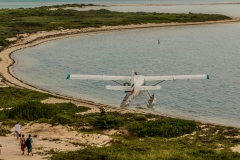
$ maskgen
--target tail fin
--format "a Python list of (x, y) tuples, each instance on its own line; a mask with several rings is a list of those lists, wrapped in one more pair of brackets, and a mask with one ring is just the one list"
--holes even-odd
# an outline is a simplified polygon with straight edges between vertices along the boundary
[(131, 84), (131, 94), (135, 93), (134, 92), (134, 86), (135, 88), (134, 83), (134, 78), (135, 74), (133, 69), (132, 71)]

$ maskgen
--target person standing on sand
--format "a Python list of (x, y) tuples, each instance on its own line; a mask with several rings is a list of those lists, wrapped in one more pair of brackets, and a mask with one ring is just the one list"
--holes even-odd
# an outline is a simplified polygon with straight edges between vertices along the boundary
[(21, 133), (20, 128), (19, 122), (17, 122), (15, 126), (15, 132), (17, 136), (17, 141), (20, 133)]
[(24, 156), (25, 146), (25, 141), (24, 134), (22, 134), (22, 138), (21, 136), (19, 146), (21, 146), (22, 153)]
[(31, 135), (29, 135), (29, 136), (25, 142), (25, 147), (27, 147), (28, 152), (28, 156), (31, 152), (33, 157), (32, 149), (32, 145), (33, 141), (31, 137)]
[(1, 149), (2, 145), (0, 141), (0, 156), (1, 154)]

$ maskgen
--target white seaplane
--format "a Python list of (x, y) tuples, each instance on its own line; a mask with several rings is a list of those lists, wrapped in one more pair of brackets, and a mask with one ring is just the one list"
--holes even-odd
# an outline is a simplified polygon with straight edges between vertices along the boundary
[[(211, 77), (207, 74), (203, 75), (182, 75), (162, 76), (150, 76), (138, 75), (136, 72), (132, 71), (132, 76), (119, 76), (99, 75), (93, 75), (73, 74), (68, 74), (67, 79), (91, 80), (97, 80), (106, 81), (110, 80), (120, 85), (121, 86), (114, 86), (108, 85), (107, 84), (106, 89), (113, 90), (118, 90), (125, 91), (126, 95), (123, 100), (120, 106), (121, 107), (127, 107), (129, 104), (131, 102), (137, 97), (141, 95), (145, 92), (147, 92), (149, 97), (147, 104), (147, 107), (151, 108), (152, 107), (156, 104), (157, 100), (154, 96), (155, 95), (150, 95), (149, 90), (160, 90), (161, 88), (159, 84), (165, 81), (174, 80), (180, 80), (201, 79), (208, 79)], [(150, 86), (145, 86), (147, 81), (159, 81), (155, 84)], [(122, 81), (128, 81), (122, 84), (117, 80)]]

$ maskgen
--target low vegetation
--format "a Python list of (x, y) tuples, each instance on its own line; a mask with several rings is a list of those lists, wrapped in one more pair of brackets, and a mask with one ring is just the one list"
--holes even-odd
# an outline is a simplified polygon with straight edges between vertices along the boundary
[(90, 109), (82, 106), (78, 107), (72, 103), (52, 104), (46, 104), (39, 102), (42, 100), (52, 96), (48, 94), (38, 92), (25, 89), (21, 89), (12, 87), (7, 87), (5, 88), (0, 88), (0, 101), (2, 104), (3, 110), (0, 111), (0, 122), (4, 125), (13, 126), (18, 120), (23, 124), (33, 121), (44, 123), (59, 124), (66, 125), (64, 124), (73, 125), (83, 124), (83, 122), (76, 113), (84, 112)]
[(40, 102), (30, 101), (29, 102), (23, 103), (16, 106), (8, 110), (4, 111), (3, 111), (8, 119), (19, 120), (23, 120), (27, 122), (32, 121), (38, 121), (36, 122), (41, 123), (60, 124), (65, 125), (67, 124), (71, 126), (72, 125), (77, 124), (75, 125), (81, 124), (85, 121), (82, 121), (80, 115), (76, 115), (76, 113), (84, 112), (88, 110), (89, 110), (89, 108), (81, 106), (82, 107), (77, 107), (77, 106), (71, 103), (51, 104), (44, 104)]
[[(77, 113), (86, 111), (90, 108), (84, 107), (78, 107), (71, 103), (55, 104), (42, 104), (40, 100), (49, 96), (49, 95), (24, 89), (12, 88), (5, 88), (4, 92), (0, 92), (0, 98), (3, 93), (9, 94), (5, 97), (5, 101), (15, 100), (18, 102), (12, 104), (12, 109), (0, 111), (0, 136), (5, 136), (9, 131), (9, 126), (13, 126), (19, 120), (21, 124), (30, 123), (49, 123), (53, 125), (59, 124), (72, 126), (72, 128), (80, 132), (88, 132), (101, 134), (105, 134), (106, 129), (110, 130), (123, 131), (111, 136), (113, 139), (110, 146), (101, 147), (99, 148), (85, 145), (79, 142), (74, 142), (74, 145), (86, 146), (82, 150), (62, 152), (57, 152), (53, 150), (47, 154), (52, 154), (51, 160), (100, 160), (154, 160), (158, 159), (171, 160), (228, 160), (236, 160), (240, 159), (240, 154), (232, 152), (230, 148), (240, 144), (240, 140), (238, 137), (240, 134), (239, 129), (232, 127), (227, 127), (207, 124), (203, 125), (197, 122), (172, 118), (163, 117), (158, 115), (146, 114), (136, 114), (130, 113), (122, 114), (118, 112), (106, 112), (104, 108), (100, 108), (100, 113), (94, 113), (82, 115)], [(60, 140), (56, 138), (49, 141), (57, 141)], [(18, 93), (23, 93), (25, 102), (23, 100), (23, 96)], [(84, 126), (90, 126), (85, 129)], [(9, 92), (14, 90), (16, 92)], [(34, 97), (35, 95), (36, 99), (30, 97)]]
[(197, 126), (196, 123), (190, 121), (177, 119), (167, 118), (169, 119), (163, 119), (152, 121), (145, 121), (132, 123), (132, 124), (128, 126), (128, 129), (131, 134), (140, 137), (147, 137), (145, 136), (152, 137), (158, 136), (163, 137), (174, 137), (181, 136), (185, 134), (189, 134), (196, 130)]
[(51, 95), (38, 92), (25, 89), (21, 89), (13, 87), (0, 87), (0, 108), (10, 108), (29, 101), (40, 101), (45, 99), (49, 97), (53, 97)]
[(112, 114), (106, 113), (104, 108), (100, 108), (100, 114), (96, 115), (92, 118), (91, 117), (87, 119), (92, 126), (102, 129), (116, 128), (122, 126), (123, 126), (124, 122), (123, 123), (123, 118), (119, 116), (117, 117)]
[[(103, 9), (97, 10), (81, 11), (70, 9), (64, 9), (64, 7), (81, 7), (84, 5), (78, 4), (67, 5), (47, 6), (26, 9), (22, 8), (14, 9), (0, 9), (0, 45), (7, 45), (10, 43), (4, 39), (15, 36), (18, 34), (29, 33), (33, 33), (39, 31), (44, 31), (64, 29), (77, 29), (91, 27), (111, 26), (124, 25), (135, 24), (156, 23), (160, 23), (183, 22), (181, 23), (190, 22), (217, 21), (231, 18), (223, 15), (213, 14), (198, 14), (188, 13), (190, 14), (160, 13), (130, 12), (123, 13), (121, 12), (116, 12)], [(56, 10), (52, 10), (51, 8), (57, 8)]]
[(10, 130), (6, 128), (7, 127), (1, 126), (0, 127), (0, 136), (7, 136), (5, 135), (12, 132), (8, 131)]
[(16, 106), (15, 106), (9, 110), (6, 110), (7, 117), (11, 119), (21, 119), (25, 120), (32, 121), (42, 118), (46, 118), (49, 119), (53, 116), (56, 115), (56, 110), (48, 104), (44, 104), (40, 102), (32, 101), (28, 101), (30, 102), (23, 103)]
[[(238, 143), (229, 143), (227, 139), (222, 140), (222, 141), (218, 139), (218, 136), (214, 137), (208, 137), (205, 139), (212, 139), (212, 142), (204, 141), (198, 138), (202, 136), (195, 134), (197, 135), (183, 137), (173, 138), (169, 139), (158, 137), (134, 138), (134, 137), (114, 142), (111, 146), (98, 148), (96, 147), (88, 147), (82, 150), (67, 152), (58, 152), (54, 153), (50, 160), (64, 160), (68, 159), (75, 160), (97, 160), (101, 159), (106, 160), (146, 160), (144, 159), (153, 160), (159, 159), (168, 160), (235, 160), (240, 159), (240, 154), (231, 152), (228, 145), (230, 144), (233, 145)], [(224, 144), (224, 148), (218, 151), (218, 143), (220, 142)]]
[(190, 148), (185, 148), (185, 146), (180, 144), (175, 145), (176, 141), (168, 143), (162, 141), (158, 139), (153, 139), (157, 142), (149, 141), (150, 145), (143, 142), (131, 142), (127, 145), (114, 145), (110, 147), (98, 148), (87, 148), (82, 150), (65, 153), (58, 153), (53, 155), (52, 160), (64, 160), (68, 159), (75, 160), (120, 160), (154, 160), (158, 159), (163, 160), (221, 160), (236, 160), (240, 158), (238, 153), (223, 152), (219, 152), (209, 149), (197, 149), (197, 147), (192, 149)]
[[(195, 132), (190, 131), (192, 134), (186, 134), (183, 136), (177, 136), (169, 137), (165, 138), (157, 135), (153, 137), (149, 136), (142, 138), (138, 138), (138, 136), (133, 134), (122, 136), (114, 136), (115, 141), (113, 141), (111, 146), (103, 147), (100, 148), (96, 147), (87, 147), (81, 150), (66, 152), (53, 152), (52, 155), (51, 160), (63, 160), (67, 159), (76, 160), (100, 160), (145, 160), (145, 159), (152, 160), (160, 159), (167, 160), (226, 160), (236, 160), (240, 159), (240, 154), (232, 152), (229, 148), (240, 143), (239, 138), (233, 137), (226, 137), (223, 133), (231, 133), (231, 135), (239, 134), (239, 129), (220, 126), (208, 125), (201, 125), (195, 122), (178, 120), (179, 119), (168, 119), (161, 118), (156, 121), (168, 124), (172, 124), (176, 123), (180, 124), (180, 129), (182, 124), (190, 125), (191, 127), (198, 126), (195, 128)], [(165, 131), (171, 133), (171, 128), (165, 128)], [(147, 127), (144, 129), (148, 132), (152, 129)], [(150, 122), (148, 121), (139, 121), (142, 122)], [(129, 125), (133, 125), (135, 122), (133, 123)]]
[(7, 46), (11, 43), (9, 41), (4, 39), (0, 37), (0, 46)]
[(54, 124), (54, 123), (58, 123), (63, 125), (67, 124), (70, 125), (76, 122), (80, 122), (78, 120), (78, 115), (75, 114), (77, 113), (84, 112), (88, 110), (89, 110), (89, 108), (81, 106), (82, 107), (77, 107), (77, 106), (71, 103), (51, 104), (44, 104), (40, 102), (34, 101), (29, 101), (25, 103), (22, 103), (10, 109), (5, 111), (7, 118), (14, 119), (18, 120), (18, 119), (30, 121), (38, 120), (40, 122), (44, 123), (48, 122)]

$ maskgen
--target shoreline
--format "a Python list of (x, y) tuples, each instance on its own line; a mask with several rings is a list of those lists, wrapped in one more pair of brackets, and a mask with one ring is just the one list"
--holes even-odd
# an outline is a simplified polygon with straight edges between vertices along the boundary
[[(187, 25), (202, 25), (217, 24), (224, 23), (224, 24), (240, 22), (240, 18), (236, 17), (230, 17), (233, 19), (229, 20), (214, 21), (200, 22), (176, 23), (171, 23), (149, 24), (134, 25), (116, 26), (105, 26), (98, 28), (69, 29), (50, 31), (42, 31), (32, 34), (26, 34), (18, 35), (18, 40), (9, 46), (0, 51), (0, 80), (3, 85), (24, 88), (32, 90), (49, 94), (63, 99), (70, 100), (81, 103), (84, 105), (89, 105), (96, 108), (101, 107), (112, 109), (116, 111), (123, 111), (130, 112), (134, 111), (136, 113), (147, 113), (143, 110), (137, 110), (106, 105), (86, 100), (74, 98), (69, 96), (63, 95), (35, 87), (35, 86), (28, 84), (20, 80), (11, 73), (11, 68), (16, 62), (11, 58), (11, 54), (16, 51), (24, 48), (31, 47), (38, 45), (45, 42), (59, 39), (72, 37), (84, 35), (101, 33), (118, 31), (122, 30), (137, 29), (164, 27), (189, 26)], [(166, 115), (162, 114), (163, 116), (168, 116)], [(202, 123), (208, 123), (207, 121)]]

